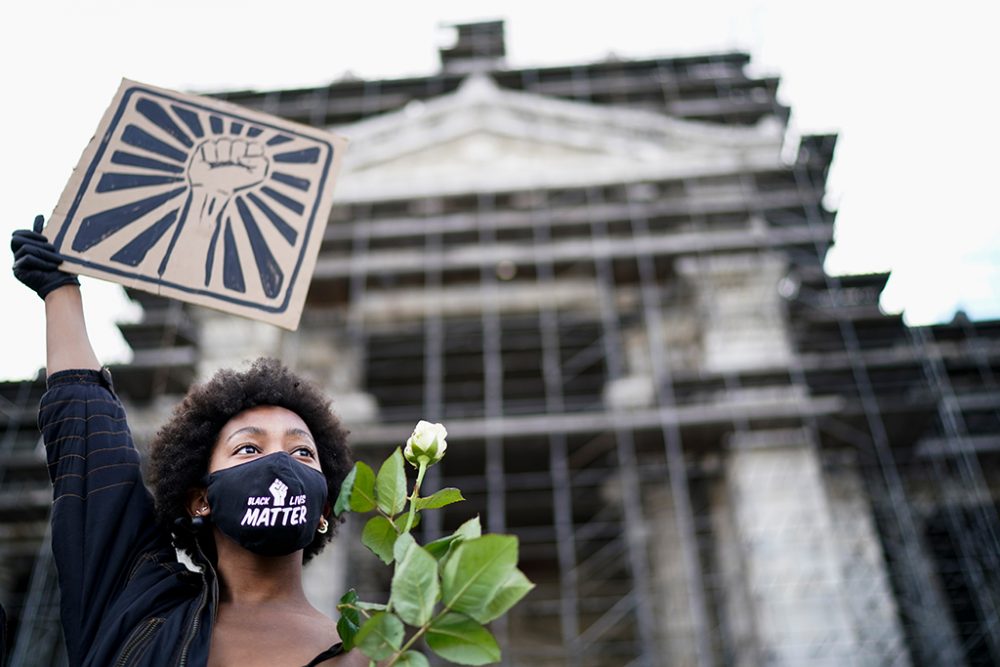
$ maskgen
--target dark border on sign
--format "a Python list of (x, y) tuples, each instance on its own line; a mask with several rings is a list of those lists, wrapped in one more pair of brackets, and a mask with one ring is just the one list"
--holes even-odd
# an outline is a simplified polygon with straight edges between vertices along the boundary
[(125, 91), (119, 106), (100, 142), (100, 146), (89, 166), (64, 221), (53, 242), (57, 252), (61, 247), (65, 236), (93, 176), (133, 94), (142, 93), (200, 109), (209, 113), (220, 114), (252, 124), (269, 128), (282, 133), (294, 135), (327, 147), (328, 153), (317, 188), (317, 192), (303, 237), (302, 248), (297, 259), (282, 304), (274, 306), (268, 306), (255, 302), (222, 295), (215, 292), (190, 287), (83, 260), (77, 257), (67, 257), (70, 261), (88, 268), (154, 285), (169, 287), (190, 294), (207, 297), (269, 313), (282, 313), (287, 310), (309, 243), (320, 201), (323, 195), (335, 151), (334, 146), (329, 142), (309, 135), (272, 124), (175, 97), (164, 93), (139, 86), (132, 86)]

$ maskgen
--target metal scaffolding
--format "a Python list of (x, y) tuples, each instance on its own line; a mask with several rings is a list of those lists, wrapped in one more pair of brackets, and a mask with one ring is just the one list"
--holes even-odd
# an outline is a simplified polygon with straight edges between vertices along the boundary
[[(446, 422), (452, 446), (425, 486), (459, 486), (469, 500), (428, 516), (418, 529), (432, 540), (478, 512), (489, 530), (519, 535), (522, 567), (538, 587), (494, 630), (504, 647), (504, 664), (534, 666), (836, 664), (871, 665), (983, 665), (1000, 663), (1000, 380), (1000, 322), (973, 322), (962, 316), (947, 324), (912, 329), (877, 306), (887, 275), (831, 276), (823, 270), (836, 216), (822, 204), (836, 137), (804, 137), (789, 164), (636, 180), (614, 175), (573, 186), (500, 189), (340, 202), (334, 209), (317, 266), (299, 337), (318, 332), (360, 368), (356, 387), (378, 405), (375, 419), (349, 424), (358, 457), (376, 462), (421, 418)], [(776, 98), (778, 79), (747, 76), (748, 55), (737, 53), (507, 70), (491, 24), (470, 32), (477, 46), (456, 47), (443, 71), (427, 77), (378, 81), (345, 80), (313, 89), (219, 94), (231, 101), (323, 127), (352, 123), (456, 91), (471, 68), (487, 74), (502, 88), (589, 105), (637, 108), (727, 129), (788, 120), (788, 111)], [(138, 362), (115, 372), (121, 394), (138, 407), (180, 394), (209, 356), (189, 309), (135, 293), (147, 311), (142, 322), (124, 327)], [(26, 417), (42, 388), (37, 382), (6, 385), (8, 425), (0, 449), (0, 498), (29, 474), (2, 464), (31, 428)], [(40, 630), (24, 607), (31, 568), (8, 553), (18, 521), (5, 514), (3, 552), (8, 569), (4, 602), (22, 627), (18, 640)], [(383, 595), (387, 573), (367, 554), (349, 551), (348, 578), (366, 600)], [(754, 336), (761, 355), (736, 354), (743, 336)], [(36, 528), (30, 542), (33, 554), (44, 537)]]

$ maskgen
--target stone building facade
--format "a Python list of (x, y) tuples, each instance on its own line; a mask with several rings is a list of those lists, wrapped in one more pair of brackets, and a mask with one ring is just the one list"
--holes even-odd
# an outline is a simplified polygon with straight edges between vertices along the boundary
[[(829, 276), (822, 265), (833, 238), (834, 213), (822, 205), (835, 137), (804, 136), (789, 161), (786, 139), (787, 110), (776, 101), (777, 79), (750, 77), (741, 53), (516, 69), (505, 66), (502, 23), (459, 25), (459, 39), (432, 76), (391, 80), (345, 80), (314, 89), (219, 94), (227, 100), (340, 132), (352, 139), (301, 325), (294, 333), (134, 292), (145, 318), (121, 329), (136, 353), (133, 363), (114, 369), (140, 443), (148, 438), (190, 382), (259, 355), (277, 356), (330, 390), (360, 458), (375, 461), (404, 440), (418, 418), (445, 422), (450, 453), (427, 484), (460, 486), (469, 500), (424, 520), (420, 537), (431, 540), (478, 512), (489, 530), (520, 536), (522, 567), (538, 588), (494, 630), (504, 648), (504, 664), (602, 667), (610, 665), (985, 665), (1000, 662), (1000, 524), (997, 520), (1000, 446), (1000, 323), (966, 320), (915, 330), (877, 306), (887, 275)], [(3, 385), (8, 425), (0, 453), (0, 590), (19, 623), (21, 648), (52, 637), (52, 584), (44, 554), (46, 493), (31, 422), (41, 383)], [(329, 613), (348, 584), (372, 599), (384, 594), (385, 572), (372, 556), (347, 545), (359, 527), (350, 522), (339, 544), (310, 569), (309, 595)], [(36, 651), (24, 664), (58, 664), (58, 656)]]

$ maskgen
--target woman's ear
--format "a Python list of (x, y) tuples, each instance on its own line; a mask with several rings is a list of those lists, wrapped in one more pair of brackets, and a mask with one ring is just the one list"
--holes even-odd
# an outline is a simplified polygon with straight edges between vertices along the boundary
[(191, 517), (202, 517), (210, 515), (211, 511), (209, 505), (207, 495), (207, 489), (201, 488), (199, 489), (191, 489), (188, 493), (188, 499), (187, 506), (188, 512)]

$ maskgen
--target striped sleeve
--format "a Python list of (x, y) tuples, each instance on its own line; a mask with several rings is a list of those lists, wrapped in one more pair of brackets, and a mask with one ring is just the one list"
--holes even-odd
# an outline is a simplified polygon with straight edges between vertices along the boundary
[(59, 371), (48, 378), (48, 390), (42, 398), (39, 413), (39, 425), (46, 447), (49, 475), (53, 485), (52, 529), (53, 547), (59, 578), (64, 629), (71, 658), (81, 660), (94, 640), (98, 624), (125, 583), (127, 572), (139, 554), (151, 547), (157, 536), (152, 500), (142, 481), (138, 453), (133, 444), (123, 407), (115, 394), (107, 371)]

